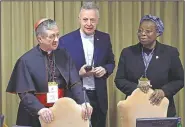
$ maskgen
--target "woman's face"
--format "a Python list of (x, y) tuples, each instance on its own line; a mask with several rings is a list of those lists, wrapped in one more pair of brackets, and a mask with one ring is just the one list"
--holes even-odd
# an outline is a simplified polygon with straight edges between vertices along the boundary
[(158, 34), (156, 28), (156, 24), (154, 22), (146, 20), (147, 21), (143, 21), (140, 25), (138, 31), (138, 38), (140, 42), (143, 46), (151, 45), (156, 41)]

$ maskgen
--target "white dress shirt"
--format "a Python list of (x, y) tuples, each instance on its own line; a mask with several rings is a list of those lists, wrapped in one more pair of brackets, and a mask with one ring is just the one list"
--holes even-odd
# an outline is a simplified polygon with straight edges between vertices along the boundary
[[(81, 37), (82, 41), (83, 48), (86, 62), (86, 64), (91, 66), (92, 65), (93, 67), (94, 63), (93, 55), (94, 53), (94, 35), (91, 35), (89, 36), (85, 34), (80, 30)], [(94, 76), (90, 76), (88, 77), (83, 77), (83, 86), (88, 90), (95, 90), (95, 87)]]

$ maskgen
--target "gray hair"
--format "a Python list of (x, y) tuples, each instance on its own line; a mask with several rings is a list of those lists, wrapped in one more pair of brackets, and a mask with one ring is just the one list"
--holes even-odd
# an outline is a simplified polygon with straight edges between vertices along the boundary
[(46, 20), (40, 23), (35, 30), (36, 36), (41, 35), (45, 35), (46, 34), (46, 30), (50, 30), (57, 26), (56, 22), (54, 20), (50, 19)]
[(83, 5), (80, 10), (79, 16), (80, 18), (80, 14), (83, 9), (86, 10), (91, 10), (91, 9), (95, 10), (98, 18), (100, 17), (99, 10), (99, 9), (95, 3), (93, 2), (84, 2)]

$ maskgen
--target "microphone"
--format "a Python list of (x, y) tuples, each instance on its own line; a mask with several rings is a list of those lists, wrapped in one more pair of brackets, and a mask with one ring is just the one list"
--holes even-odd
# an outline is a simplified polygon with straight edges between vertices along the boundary
[(82, 90), (84, 94), (84, 101), (86, 108), (86, 110), (88, 110), (87, 106), (86, 93), (86, 88), (84, 87), (83, 86)]
[[(84, 101), (86, 109), (87, 112), (88, 110), (87, 106), (86, 93), (86, 88), (84, 87), (82, 87), (82, 90), (84, 94)], [(89, 127), (92, 127), (91, 122), (89, 117), (87, 117), (89, 121), (89, 125), (90, 123)]]

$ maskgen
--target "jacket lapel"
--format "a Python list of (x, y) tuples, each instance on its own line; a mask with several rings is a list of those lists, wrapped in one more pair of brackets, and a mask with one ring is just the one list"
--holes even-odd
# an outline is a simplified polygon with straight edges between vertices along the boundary
[(135, 66), (139, 66), (136, 68), (140, 69), (139, 72), (141, 72), (140, 77), (144, 75), (145, 67), (145, 66), (142, 55), (141, 45), (139, 42), (136, 46), (136, 50), (134, 51), (136, 51), (135, 55), (136, 53), (136, 57), (135, 60), (136, 58), (135, 62), (138, 64)]
[[(82, 57), (80, 57), (78, 59), (80, 59), (81, 58), (81, 60), (78, 61), (82, 61), (83, 66), (87, 62), (85, 61), (85, 54), (84, 55), (83, 44), (82, 44), (82, 39), (81, 40), (80, 29), (79, 29), (76, 31), (76, 37), (75, 38), (76, 40), (74, 40), (76, 44), (75, 46), (76, 48), (75, 49), (78, 50), (78, 53), (81, 54)], [(79, 49), (79, 50), (78, 49)]]
[(95, 31), (94, 40), (94, 57), (93, 55), (94, 59), (94, 65), (95, 67), (98, 66), (98, 56), (100, 49), (101, 42), (101, 38), (98, 36), (97, 31)]
[(156, 69), (157, 66), (161, 66), (157, 63), (159, 62), (159, 58), (161, 54), (161, 50), (162, 52), (161, 47), (161, 45), (157, 40), (155, 48), (154, 53), (148, 67), (147, 72), (147, 73), (151, 74), (149, 73), (152, 72), (152, 69)]

